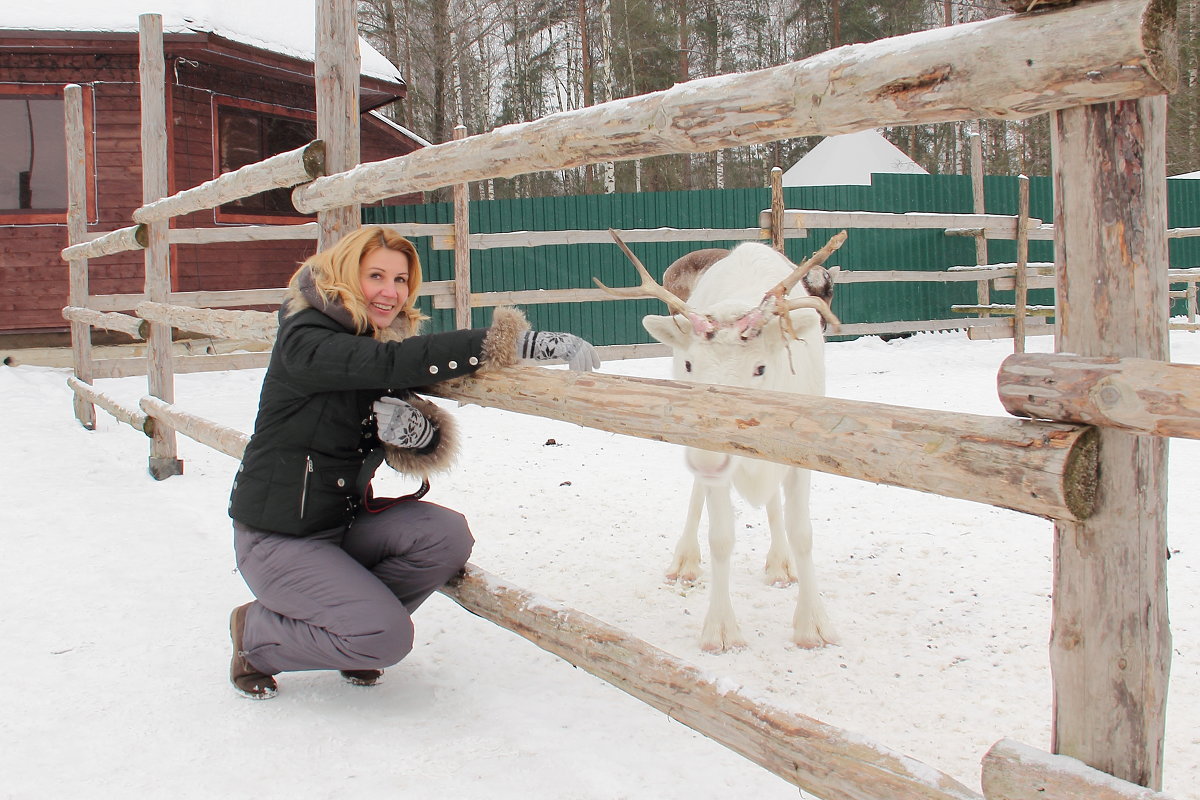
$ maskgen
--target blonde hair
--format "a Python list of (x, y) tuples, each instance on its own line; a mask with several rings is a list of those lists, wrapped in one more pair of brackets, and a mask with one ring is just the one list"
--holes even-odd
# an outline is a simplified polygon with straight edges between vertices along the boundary
[(376, 250), (385, 249), (402, 253), (407, 256), (409, 269), (408, 282), (409, 294), (397, 318), (404, 321), (404, 336), (416, 333), (420, 323), (425, 318), (414, 305), (421, 285), (422, 275), (419, 257), (414, 246), (409, 240), (382, 226), (365, 226), (341, 239), (330, 248), (314, 255), (305, 261), (290, 283), (295, 287), (299, 274), (306, 268), (310, 270), (316, 288), (329, 302), (340, 301), (350, 314), (359, 333), (364, 333), (372, 327), (367, 311), (367, 303), (361, 287), (360, 268), (363, 258)]

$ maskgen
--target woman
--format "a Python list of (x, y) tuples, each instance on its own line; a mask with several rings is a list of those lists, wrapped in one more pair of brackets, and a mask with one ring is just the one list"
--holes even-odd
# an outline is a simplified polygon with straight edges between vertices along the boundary
[(599, 366), (592, 346), (574, 335), (531, 331), (520, 312), (497, 308), (491, 328), (416, 335), (422, 318), (414, 303), (421, 281), (420, 261), (411, 243), (383, 227), (363, 227), (305, 262), (292, 278), (280, 314), (280, 328), (263, 384), (255, 427), (233, 485), (230, 506), (238, 568), (257, 599), (233, 610), (230, 625), (234, 649), (230, 678), (238, 692), (255, 699), (271, 698), (277, 692), (276, 673), (295, 670), (338, 669), (351, 684), (372, 685), (411, 650), (414, 637), (410, 613), (466, 564), (473, 542), (466, 520), (456, 512), (418, 499), (423, 493), (390, 501), (372, 497), (369, 480), (385, 458), (392, 467), (422, 477), (449, 466), (457, 445), (449, 415), (434, 404), (407, 392), (429, 383), (517, 363), (521, 358), (567, 360), (574, 370)]

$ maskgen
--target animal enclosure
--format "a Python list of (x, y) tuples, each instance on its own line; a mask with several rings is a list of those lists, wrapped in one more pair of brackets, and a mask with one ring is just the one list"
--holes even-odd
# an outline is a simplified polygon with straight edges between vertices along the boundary
[[(845, 48), (779, 68), (706, 80), (489, 132), (357, 168), (356, 132), (336, 127), (355, 118), (356, 94), (339, 76), (355, 75), (352, 3), (330, 0), (319, 5), (318, 111), (327, 126), (318, 135), (351, 149), (327, 154), (327, 175), (303, 184), (292, 194), (297, 208), (319, 212), (318, 233), (327, 243), (358, 223), (357, 204), (387, 196), (544, 169), (891, 125), (1050, 113), (1054, 121), (1058, 350), (1117, 364), (1141, 390), (1165, 392), (1184, 421), (1159, 430), (1157, 403), (1119, 430), (1098, 415), (1088, 423), (940, 415), (897, 407), (600, 375), (568, 375), (525, 369), (438, 384), (437, 395), (720, 452), (729, 452), (1011, 508), (1053, 519), (1056, 526), (1055, 610), (1051, 654), (1055, 684), (1054, 750), (1133, 784), (1159, 786), (1170, 643), (1165, 600), (1165, 441), (1155, 433), (1195, 436), (1196, 369), (1172, 364), (1169, 381), (1129, 363), (1133, 359), (1165, 364), (1167, 273), (1163, 96), (1172, 85), (1171, 12), (1150, 0), (1102, 0)], [(569, 623), (476, 572), (448, 591), (457, 600), (675, 716), (808, 791), (824, 797), (975, 797), (955, 780), (820, 722), (762, 707), (678, 662), (582, 616)], [(171, 314), (166, 218), (145, 222), (146, 302), (138, 314), (149, 323), (149, 392), (139, 412), (116, 408), (88, 386), (87, 320), (76, 319), (78, 417), (88, 425), (93, 401), (152, 434), (150, 471), (160, 479), (182, 471), (174, 450), (177, 430), (236, 456), (245, 438), (172, 406)], [(1046, 797), (1039, 787), (1054, 786), (1054, 796), (1146, 797), (1136, 786), (1001, 741), (984, 758), (983, 785), (986, 798)], [(146, 207), (163, 199), (161, 33), (150, 14), (143, 18), (142, 124)], [(72, 250), (73, 306), (87, 306), (86, 259), (108, 245)], [(1053, 375), (1061, 368), (1055, 358), (1024, 357), (1023, 375)], [(225, 331), (229, 321), (201, 313), (189, 326)], [(242, 185), (264, 168), (251, 167), (220, 180), (227, 186)], [(454, 291), (456, 311), (470, 308), (461, 273)], [(731, 408), (754, 409), (755, 426), (740, 426)], [(1120, 625), (1127, 617), (1147, 620), (1146, 627)]]

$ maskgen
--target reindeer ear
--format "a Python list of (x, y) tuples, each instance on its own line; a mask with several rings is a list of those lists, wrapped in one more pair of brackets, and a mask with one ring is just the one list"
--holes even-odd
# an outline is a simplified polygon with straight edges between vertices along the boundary
[(642, 318), (642, 324), (654, 339), (669, 346), (681, 348), (687, 345), (691, 337), (692, 324), (681, 315), (648, 315)]

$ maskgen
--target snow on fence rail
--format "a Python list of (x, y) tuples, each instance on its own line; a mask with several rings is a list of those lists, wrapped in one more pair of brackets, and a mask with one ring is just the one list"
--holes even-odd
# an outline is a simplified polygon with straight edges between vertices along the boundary
[[(1143, 274), (1165, 261), (1164, 96), (1173, 82), (1173, 11), (1153, 0), (1100, 0), (847, 47), (781, 67), (702, 81), (493, 131), (316, 179), (293, 191), (298, 209), (318, 211), (321, 236), (335, 234), (351, 204), (481, 179), (657, 154), (703, 151), (794, 136), (849, 132), (879, 125), (1054, 114), (1056, 251), (1066, 267), (1058, 279), (1064, 345), (1085, 354), (1134, 356), (1162, 364), (1166, 326), (1157, 324), (1167, 285)], [(1186, 401), (1195, 384), (1148, 374), (1141, 364), (1118, 366), (1140, 408), (1116, 389), (1124, 415), (1093, 415), (1097, 427), (949, 415), (939, 424), (929, 412), (790, 395), (784, 407), (765, 396), (742, 398), (724, 387), (520, 369), (444, 383), (440, 395), (627, 433), (715, 448), (758, 449), (763, 456), (822, 469), (816, 462), (876, 458), (873, 467), (839, 465), (833, 470), (876, 481), (902, 460), (908, 473), (931, 472), (930, 492), (946, 493), (1011, 448), (1016, 487), (975, 479), (967, 496), (1052, 517), (1058, 527), (1052, 660), (1055, 685), (1054, 748), (1144, 786), (1160, 785), (1169, 639), (1165, 617), (1165, 451), (1161, 438), (1142, 434), (1111, 436), (1106, 425), (1194, 436), (1194, 419), (1157, 429), (1148, 422), (1168, 395), (1172, 419), (1191, 415)], [(743, 707), (744, 697), (674, 675), (662, 708), (799, 786), (828, 798), (977, 797), (936, 772), (853, 737), (821, 750), (827, 726), (773, 718), (770, 709)], [(147, 290), (139, 314), (151, 318), (150, 394), (140, 404), (145, 417), (110, 403), (120, 418), (152, 435), (151, 471), (157, 478), (171, 475), (175, 430), (237, 457), (246, 435), (179, 410), (171, 404), (169, 331), (176, 323), (249, 333), (263, 321), (172, 309), (164, 252), (170, 233), (158, 217), (146, 224)], [(621, 634), (589, 622), (574, 632), (566, 609), (544, 613), (543, 602), (476, 572), (446, 591), (463, 604), (654, 704), (655, 668), (631, 657)], [(1142, 787), (1080, 771), (1075, 761), (1020, 751), (1002, 741), (985, 767), (986, 798), (1093, 797), (1100, 782), (1113, 798), (1150, 797)], [(161, 23), (155, 15), (142, 16), (142, 105), (147, 207), (159, 202), (164, 171), (161, 69)], [(353, 0), (323, 0), (318, 6), (318, 41), (343, 41), (354, 28)], [(778, 425), (772, 436), (711, 426), (723, 401)], [(357, 109), (356, 80), (318, 80), (318, 110)], [(1083, 379), (1056, 388), (1053, 409), (1029, 408), (1028, 413), (1065, 415), (1091, 383)], [(1059, 360), (1019, 362), (1020, 381), (1072, 368)], [(333, 55), (318, 47), (318, 76), (329, 73), (331, 61), (358, 71), (346, 47)], [(984, 224), (960, 229), (979, 239), (1008, 234), (1008, 223)], [(74, 246), (82, 240), (75, 192), (67, 216)], [(70, 383), (79, 396), (104, 402), (82, 376)], [(73, 257), (72, 302), (88, 297)], [(1103, 542), (1082, 561), (1072, 542)], [(1132, 614), (1148, 623), (1134, 631), (1120, 623)], [(1030, 236), (1027, 214), (1016, 226), (1017, 236)], [(1026, 265), (1018, 262), (1013, 278), (1025, 285)], [(697, 720), (679, 710), (695, 701)], [(586, 641), (616, 648), (597, 654)], [(712, 430), (696, 438), (701, 417)], [(917, 441), (923, 455), (903, 455)], [(68, 108), (68, 140), (76, 114)]]

